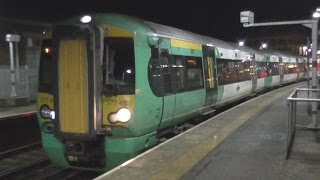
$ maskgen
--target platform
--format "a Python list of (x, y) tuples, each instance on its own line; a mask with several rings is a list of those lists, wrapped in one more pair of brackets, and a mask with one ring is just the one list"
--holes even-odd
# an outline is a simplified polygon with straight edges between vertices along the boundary
[(21, 106), (25, 106), (29, 104), (29, 101), (27, 96), (14, 96), (12, 97), (0, 97), (0, 108), (9, 108)]
[(6, 118), (16, 116), (24, 115), (28, 115), (32, 114), (36, 112), (36, 103), (32, 103), (26, 106), (22, 106), (6, 108), (0, 108), (0, 120)]
[[(288, 117), (288, 109), (286, 103), (286, 99), (293, 90), (298, 87), (305, 87), (307, 83), (299, 83), (272, 91), (237, 106), (222, 113), (176, 137), (126, 162), (112, 170), (96, 178), (97, 179), (197, 179), (201, 180), (210, 179), (269, 179), (320, 179), (320, 153), (319, 132), (314, 132), (306, 130), (297, 130), (290, 159), (285, 160), (286, 146), (286, 124)], [(303, 123), (310, 123), (307, 111), (307, 104), (299, 106), (297, 116)]]

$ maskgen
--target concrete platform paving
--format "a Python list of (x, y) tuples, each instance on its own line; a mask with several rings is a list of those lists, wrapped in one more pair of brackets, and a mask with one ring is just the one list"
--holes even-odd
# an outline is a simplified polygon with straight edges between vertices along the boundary
[[(266, 179), (281, 180), (302, 180), (313, 180), (320, 179), (320, 131), (315, 131), (298, 128), (296, 132), (295, 138), (290, 158), (285, 161), (286, 145), (286, 125), (288, 109), (286, 105), (286, 95), (276, 101), (264, 112), (259, 113), (255, 118), (249, 121), (237, 131), (228, 138), (219, 147), (212, 151), (187, 173), (181, 179), (197, 179), (201, 180), (210, 179), (240, 179), (253, 180), (257, 179), (262, 180)], [(308, 108), (307, 103), (299, 103), (297, 110), (297, 123), (306, 126), (312, 122), (308, 116)]]
[[(215, 117), (159, 146), (152, 149), (123, 164), (101, 176), (95, 179), (211, 179), (320, 179), (320, 148), (318, 138), (318, 132), (304, 131), (297, 130), (296, 139), (294, 143), (291, 156), (289, 160), (285, 160), (286, 144), (286, 126), (288, 110), (285, 99), (296, 88), (300, 86), (306, 86), (306, 83), (299, 83), (278, 89), (253, 99), (227, 111)], [(308, 123), (307, 112), (307, 105), (298, 108), (298, 118), (302, 119), (304, 123)]]
[(7, 108), (0, 108), (0, 120), (6, 118), (16, 116), (27, 114), (31, 114), (36, 112), (36, 103), (31, 103), (31, 104), (24, 106), (13, 107)]

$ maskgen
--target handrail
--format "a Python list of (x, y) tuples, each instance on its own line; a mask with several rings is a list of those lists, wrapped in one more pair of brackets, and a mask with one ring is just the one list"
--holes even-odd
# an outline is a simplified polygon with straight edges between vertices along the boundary
[[(310, 97), (308, 94), (308, 98), (302, 98), (298, 98), (298, 92), (304, 91), (313, 92), (320, 92), (320, 89), (299, 88), (298, 88), (296, 88), (288, 97), (286, 100), (287, 100), (288, 112), (287, 131), (287, 144), (286, 157), (284, 158), (288, 159), (290, 156), (291, 151), (295, 135), (296, 126), (297, 127), (304, 127), (309, 128), (308, 126), (304, 126), (296, 125), (296, 118), (297, 102), (320, 102), (320, 99), (316, 98), (309, 98)], [(313, 130), (315, 129), (314, 127)]]

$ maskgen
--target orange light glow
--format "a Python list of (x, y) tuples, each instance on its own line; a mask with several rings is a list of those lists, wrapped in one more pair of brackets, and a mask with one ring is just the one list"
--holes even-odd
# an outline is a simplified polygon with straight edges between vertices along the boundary
[(294, 68), (296, 66), (293, 65), (289, 65), (288, 68)]
[(197, 64), (195, 60), (187, 60), (187, 63), (190, 65), (196, 65)]

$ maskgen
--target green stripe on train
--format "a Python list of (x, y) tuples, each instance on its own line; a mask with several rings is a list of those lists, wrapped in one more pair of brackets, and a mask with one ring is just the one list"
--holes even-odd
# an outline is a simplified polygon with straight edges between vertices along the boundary
[(267, 87), (272, 85), (272, 76), (268, 76), (270, 77), (266, 77), (264, 83), (265, 83), (264, 86)]
[(217, 102), (221, 102), (224, 92), (224, 86), (218, 86), (218, 91)]

